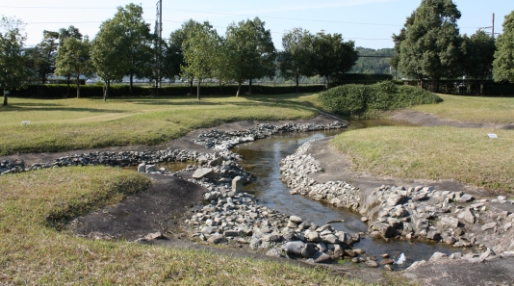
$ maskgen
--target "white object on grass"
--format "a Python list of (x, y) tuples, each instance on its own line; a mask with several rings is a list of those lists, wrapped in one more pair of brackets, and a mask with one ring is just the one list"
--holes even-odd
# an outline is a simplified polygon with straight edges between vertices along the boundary
[(21, 125), (24, 126), (29, 126), (31, 122), (29, 121), (22, 121)]
[(489, 138), (493, 139), (497, 139), (498, 137), (498, 135), (493, 133), (489, 133), (487, 134)]

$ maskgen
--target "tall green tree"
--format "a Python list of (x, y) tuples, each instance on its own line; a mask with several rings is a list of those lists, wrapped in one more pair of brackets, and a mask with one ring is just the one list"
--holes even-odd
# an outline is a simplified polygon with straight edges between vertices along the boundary
[(129, 93), (132, 94), (133, 80), (135, 76), (140, 77), (144, 77), (149, 75), (148, 63), (152, 60), (152, 53), (148, 48), (152, 43), (152, 39), (150, 31), (150, 24), (146, 23), (143, 18), (143, 10), (142, 6), (131, 3), (123, 7), (119, 7), (117, 12), (111, 21), (113, 25), (117, 25), (121, 27), (120, 33), (118, 36), (124, 39), (118, 43), (122, 43), (121, 49), (125, 49), (124, 53), (125, 57), (127, 71), (126, 72), (130, 79)]
[(171, 33), (169, 39), (165, 53), (164, 68), (166, 73), (168, 77), (181, 76), (181, 75), (186, 76), (190, 80), (191, 92), (192, 94), (192, 85), (194, 76), (190, 75), (185, 75), (181, 69), (187, 66), (187, 64), (185, 61), (182, 46), (188, 37), (192, 34), (194, 30), (202, 26), (202, 24), (191, 19), (188, 21), (183, 23), (181, 27)]
[(314, 51), (313, 70), (319, 75), (325, 78), (327, 88), (329, 88), (332, 79), (340, 79), (344, 77), (344, 74), (352, 68), (358, 59), (358, 54), (355, 49), (355, 45), (353, 41), (344, 42), (342, 35), (337, 33), (333, 35), (320, 32), (315, 36), (313, 45)]
[(496, 50), (496, 46), (495, 39), (483, 31), (479, 30), (469, 38), (465, 33), (462, 39), (462, 46), (461, 50), (462, 54), (461, 66), (465, 75), (472, 78), (484, 80), (488, 78), (491, 74), (492, 68), (492, 64), (494, 60), (494, 54)]
[(32, 67), (35, 73), (42, 84), (46, 83), (49, 74), (53, 73), (55, 68), (56, 52), (58, 47), (58, 43), (59, 33), (45, 30), (43, 33), (43, 40), (33, 48), (26, 50), (26, 53), (30, 59)]
[(55, 73), (58, 75), (66, 75), (72, 72), (76, 79), (76, 90), (77, 98), (80, 98), (80, 76), (84, 75), (88, 76), (93, 74), (94, 71), (90, 55), (91, 44), (88, 38), (81, 40), (72, 37), (65, 40), (63, 45), (58, 51), (56, 59), (56, 66)]
[(284, 50), (278, 54), (277, 61), (281, 76), (287, 79), (294, 79), (296, 86), (296, 92), (298, 92), (299, 82), (300, 77), (303, 76), (309, 77), (314, 75), (313, 63), (314, 53), (314, 36), (307, 31), (300, 28), (295, 28), (283, 35), (282, 42)]
[(236, 96), (239, 96), (242, 84), (245, 80), (249, 80), (249, 92), (251, 95), (252, 80), (258, 78), (275, 75), (275, 66), (276, 50), (272, 41), (270, 29), (265, 29), (265, 23), (257, 17), (253, 20), (240, 21), (237, 25), (233, 23), (227, 28), (226, 35), (226, 49), (227, 53), (225, 63), (227, 73), (231, 79), (238, 83), (238, 90)]
[[(401, 57), (400, 58), (401, 52), (401, 44), (406, 38), (406, 34), (407, 28), (411, 26), (414, 22), (415, 16), (415, 11), (408, 17), (407, 18), (403, 28), (401, 29), (399, 35), (393, 34), (392, 38), (395, 45), (394, 44), (394, 49), (395, 55), (391, 58), (390, 63), (393, 68), (398, 71), (400, 71), (400, 65), (399, 65)], [(416, 78), (418, 78), (417, 75)]]
[(197, 99), (200, 100), (200, 86), (203, 81), (208, 78), (212, 78), (213, 75), (217, 66), (218, 55), (217, 54), (220, 50), (221, 39), (214, 28), (207, 21), (202, 26), (196, 27), (183, 43), (182, 48), (185, 62), (188, 66), (182, 67), (183, 73), (187, 75), (194, 75), (198, 81), (197, 86)]
[[(64, 28), (59, 29), (59, 48), (61, 48), (64, 44), (65, 40), (69, 38), (74, 38), (78, 40), (82, 40), (83, 36), (80, 32), (78, 28), (77, 28), (72, 25), (71, 25), (67, 28), (68, 29)], [(67, 81), (67, 91), (66, 95), (69, 96), (70, 94), (70, 82), (71, 78), (73, 75), (73, 70), (71, 69), (66, 72), (68, 73), (64, 73), (63, 74), (64, 70), (61, 70), (61, 76), (62, 76), (66, 77)]]
[(461, 40), (457, 24), (457, 20), (462, 16), (456, 5), (450, 0), (422, 0), (420, 5), (413, 15), (415, 19), (408, 19), (405, 28), (405, 39), (401, 40), (400, 49), (400, 60), (397, 67), (408, 76), (420, 78), (420, 76), (428, 77), (432, 79), (432, 91), (439, 92), (439, 82), (442, 77), (451, 77), (459, 74), (462, 70), (459, 66)]
[(105, 88), (103, 96), (103, 100), (106, 101), (109, 95), (110, 84), (116, 80), (122, 80), (127, 71), (126, 50), (123, 48), (124, 38), (119, 36), (124, 30), (124, 28), (115, 24), (111, 21), (104, 21), (101, 26), (100, 29), (93, 42), (91, 53), (92, 62), (97, 74), (105, 83)]
[(493, 72), (494, 80), (499, 82), (504, 81), (508, 81), (514, 84), (514, 10), (508, 15), (506, 16), (503, 25), (503, 34), (498, 37), (497, 42), (497, 50), (494, 55)]
[(26, 65), (27, 59), (23, 52), (23, 47), (26, 36), (23, 31), (24, 25), (20, 20), (2, 16), (0, 23), (0, 87), (3, 91), (4, 97), (3, 106), (8, 106), (8, 91), (15, 90), (23, 87), (26, 80), (30, 77), (31, 73)]

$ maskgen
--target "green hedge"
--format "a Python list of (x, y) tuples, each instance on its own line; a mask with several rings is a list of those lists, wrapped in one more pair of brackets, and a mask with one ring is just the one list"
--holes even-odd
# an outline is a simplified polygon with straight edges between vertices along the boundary
[(499, 96), (514, 96), (514, 84), (509, 84), (491, 83), (487, 83), (483, 85), (483, 89), (482, 91), (484, 95)]
[(434, 94), (419, 88), (408, 86), (400, 86), (390, 81), (386, 81), (373, 85), (357, 85), (353, 84), (336, 87), (322, 93), (319, 98), (324, 107), (330, 111), (344, 115), (353, 116), (358, 116), (370, 111), (385, 111), (408, 107), (413, 105), (437, 103), (443, 101), (440, 97)]
[(346, 73), (342, 79), (346, 81), (346, 80), (351, 81), (378, 81), (376, 82), (384, 81), (393, 80), (393, 75), (389, 74), (362, 74)]
[[(36, 98), (63, 98), (76, 96), (76, 85), (70, 85), (68, 95), (68, 86), (60, 84), (58, 85), (30, 85), (25, 89), (13, 91), (11, 95), (15, 97)], [(295, 86), (272, 86), (254, 85), (252, 88), (252, 94), (280, 94), (293, 93), (297, 90)], [(223, 86), (209, 85), (201, 86), (201, 95), (235, 95), (238, 87), (233, 85)], [(167, 96), (180, 96), (187, 95), (191, 90), (189, 85), (176, 85), (163, 87), (158, 90), (158, 95)], [(81, 86), (81, 97), (101, 97), (103, 93), (103, 85), (89, 85)], [(112, 85), (110, 88), (110, 98), (129, 96), (129, 85)], [(133, 86), (133, 90), (132, 94), (136, 96), (148, 96), (156, 94), (156, 89), (147, 87)], [(319, 92), (324, 89), (324, 85), (311, 85), (307, 86), (299, 86), (299, 92)], [(247, 93), (249, 86), (242, 86), (241, 94)], [(194, 85), (192, 89), (192, 94), (195, 95), (197, 89)]]

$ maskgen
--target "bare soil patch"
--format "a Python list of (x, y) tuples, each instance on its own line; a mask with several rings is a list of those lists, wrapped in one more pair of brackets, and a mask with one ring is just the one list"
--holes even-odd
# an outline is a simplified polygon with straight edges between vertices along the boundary
[(407, 110), (403, 110), (398, 112), (390, 117), (392, 119), (398, 121), (402, 121), (419, 126), (449, 126), (463, 128), (477, 128), (500, 129), (514, 129), (514, 123), (510, 124), (481, 123), (471, 122), (462, 122), (444, 119), (441, 119), (432, 114), (418, 112), (418, 111)]

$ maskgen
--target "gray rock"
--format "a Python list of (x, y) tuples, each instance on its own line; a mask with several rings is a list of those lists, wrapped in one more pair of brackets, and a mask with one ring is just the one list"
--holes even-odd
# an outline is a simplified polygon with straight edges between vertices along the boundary
[(225, 237), (237, 237), (242, 235), (242, 232), (238, 230), (227, 230), (229, 231), (225, 231), (224, 234)]
[(213, 175), (213, 169), (211, 168), (200, 168), (199, 170), (198, 168), (192, 176), (192, 178), (197, 179), (202, 179), (202, 178), (210, 176), (212, 173)]
[(405, 199), (405, 197), (401, 195), (397, 194), (391, 194), (387, 200), (387, 205), (390, 206), (395, 206), (401, 204)]
[(456, 198), (456, 201), (464, 203), (472, 201), (474, 199), (471, 195), (467, 194), (462, 194), (461, 196)]
[(429, 232), (428, 232), (426, 237), (428, 237), (426, 238), (430, 240), (434, 240), (436, 241), (441, 239), (441, 236), (439, 232), (435, 231), (431, 231)]
[(157, 171), (156, 166), (157, 165), (147, 165), (145, 166), (145, 170), (147, 173), (151, 172), (155, 172)]
[(431, 257), (429, 260), (429, 261), (433, 262), (438, 261), (445, 258), (448, 258), (448, 255), (444, 253), (439, 252), (435, 252)]
[(232, 191), (235, 193), (242, 192), (243, 190), (243, 182), (241, 177), (240, 176), (236, 176), (232, 181)]
[(486, 231), (494, 228), (495, 226), (496, 228), (496, 223), (494, 222), (490, 222), (492, 223), (488, 223), (482, 226), (481, 229), (482, 231)]
[(307, 243), (303, 248), (301, 251), (301, 255), (305, 258), (312, 258), (317, 251), (316, 247), (315, 245), (311, 243)]
[(262, 238), (263, 241), (266, 242), (278, 242), (283, 238), (278, 234), (272, 233), (274, 234), (267, 235)]
[(340, 242), (337, 236), (336, 236), (332, 234), (328, 234), (321, 237), (321, 238), (324, 243), (335, 244)]
[(318, 263), (329, 264), (333, 263), (333, 260), (331, 256), (327, 254), (320, 251), (316, 251), (312, 257), (315, 263)]
[(311, 242), (320, 242), (322, 241), (320, 235), (319, 237), (319, 233), (315, 231), (307, 231), (305, 234), (306, 239)]
[(444, 236), (443, 238), (443, 242), (448, 245), (453, 245), (456, 241), (456, 239), (454, 237), (450, 236)]
[(442, 228), (457, 228), (459, 225), (459, 220), (456, 218), (447, 216), (443, 216), (442, 218), (441, 216), (440, 222), (439, 222)]
[(252, 239), (249, 244), (250, 248), (253, 250), (257, 250), (261, 244), (261, 240), (257, 238), (252, 238)]
[(361, 217), (361, 221), (365, 223), (369, 221), (368, 217)]
[(472, 224), (474, 224), (476, 220), (476, 218), (472, 210), (470, 209), (466, 209), (462, 211), (461, 211), (458, 216), (459, 219), (463, 219), (466, 222)]
[(336, 259), (340, 258), (344, 255), (344, 251), (343, 250), (339, 244), (335, 244), (334, 246), (333, 257)]
[(221, 235), (217, 234), (214, 234), (208, 239), (208, 243), (211, 244), (217, 244), (226, 243), (227, 241), (227, 239)]
[(275, 257), (281, 257), (281, 256), (278, 250), (274, 248), (266, 252), (266, 256)]
[(137, 169), (139, 173), (145, 173), (146, 171), (146, 164), (144, 163), (142, 163), (138, 165), (138, 169)]
[(301, 218), (297, 216), (291, 216), (290, 215), (289, 220), (292, 222), (296, 224), (299, 224), (303, 222), (302, 218)]
[(389, 217), (387, 220), (389, 225), (395, 229), (399, 229), (402, 228), (402, 222), (399, 220), (395, 218)]
[(222, 164), (225, 160), (226, 159), (222, 156), (219, 157), (211, 161), (209, 161), (208, 165), (211, 167), (219, 166), (222, 165)]
[(302, 256), (302, 250), (305, 246), (306, 245), (304, 242), (298, 241), (294, 241), (290, 242), (287, 242), (283, 247), (283, 248), (288, 255), (291, 255)]
[(376, 261), (370, 260), (368, 260), (365, 262), (368, 267), (373, 268), (377, 268), (379, 265)]
[(382, 237), (386, 238), (390, 238), (394, 236), (395, 232), (394, 228), (392, 228), (389, 224), (381, 223), (375, 223), (373, 226), (375, 230), (376, 230), (380, 233)]

